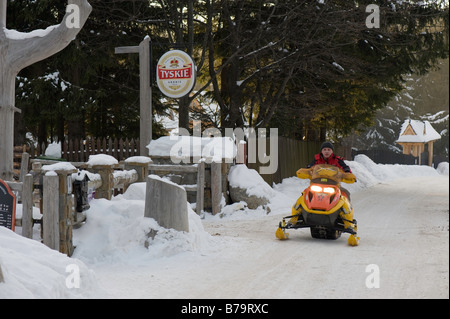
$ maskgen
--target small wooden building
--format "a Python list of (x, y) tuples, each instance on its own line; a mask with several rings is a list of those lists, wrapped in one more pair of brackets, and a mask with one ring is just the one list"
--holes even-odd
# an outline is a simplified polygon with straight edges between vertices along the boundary
[(395, 142), (403, 146), (403, 154), (412, 155), (419, 158), (419, 165), (421, 165), (421, 155), (425, 150), (425, 145), (428, 144), (428, 165), (432, 167), (433, 155), (433, 143), (441, 138), (440, 134), (435, 130), (428, 121), (422, 121), (414, 120), (408, 119), (410, 120), (405, 120), (402, 126), (398, 140)]

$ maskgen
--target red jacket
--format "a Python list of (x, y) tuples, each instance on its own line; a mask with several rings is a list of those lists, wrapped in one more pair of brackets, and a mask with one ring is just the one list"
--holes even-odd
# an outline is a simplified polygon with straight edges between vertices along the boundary
[(307, 165), (308, 168), (318, 164), (327, 164), (336, 166), (340, 168), (345, 172), (350, 172), (351, 174), (351, 170), (349, 166), (344, 162), (344, 158), (333, 154), (327, 159), (325, 159), (321, 153), (314, 155), (314, 161)]

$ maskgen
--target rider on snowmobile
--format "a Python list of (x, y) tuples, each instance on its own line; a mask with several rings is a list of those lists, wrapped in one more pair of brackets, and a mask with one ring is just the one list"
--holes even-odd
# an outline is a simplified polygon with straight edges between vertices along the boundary
[(332, 143), (330, 142), (324, 142), (321, 146), (321, 151), (320, 153), (315, 155), (314, 159), (311, 163), (307, 165), (307, 168), (310, 168), (315, 165), (320, 164), (327, 164), (336, 166), (343, 170), (345, 172), (351, 173), (351, 170), (349, 166), (344, 162), (344, 158), (336, 155), (332, 152), (334, 152), (334, 148)]
[[(324, 142), (321, 146), (321, 153), (314, 155), (314, 159), (311, 163), (307, 165), (307, 168), (310, 168), (315, 165), (320, 164), (326, 164), (333, 165), (338, 167), (347, 173), (352, 173), (350, 167), (344, 162), (344, 158), (340, 156), (334, 155), (334, 145), (330, 142)], [(342, 187), (340, 187), (349, 200), (350, 200), (350, 195), (349, 191)]]

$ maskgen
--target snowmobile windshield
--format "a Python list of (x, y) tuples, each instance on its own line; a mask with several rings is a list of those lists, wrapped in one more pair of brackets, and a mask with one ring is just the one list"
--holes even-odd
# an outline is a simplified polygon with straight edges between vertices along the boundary
[(320, 164), (312, 167), (311, 176), (311, 180), (315, 181), (319, 180), (325, 182), (333, 181), (337, 183), (343, 182), (348, 183), (354, 183), (356, 180), (356, 176), (351, 173), (347, 173), (342, 170), (336, 166), (325, 164)]

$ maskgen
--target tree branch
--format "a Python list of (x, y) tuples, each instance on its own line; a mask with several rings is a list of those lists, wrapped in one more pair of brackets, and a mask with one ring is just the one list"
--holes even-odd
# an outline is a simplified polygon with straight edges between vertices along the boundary
[(69, 0), (67, 4), (75, 4), (79, 9), (80, 26), (71, 28), (68, 19), (72, 17), (75, 13), (71, 12), (67, 12), (64, 17), (62, 22), (58, 25), (52, 26), (41, 32), (20, 33), (16, 34), (16, 38), (9, 38), (9, 47), (6, 59), (10, 64), (13, 69), (17, 72), (28, 66), (44, 59), (64, 49), (77, 35), (87, 20), (92, 8), (87, 0)]

